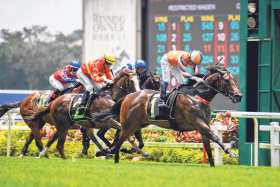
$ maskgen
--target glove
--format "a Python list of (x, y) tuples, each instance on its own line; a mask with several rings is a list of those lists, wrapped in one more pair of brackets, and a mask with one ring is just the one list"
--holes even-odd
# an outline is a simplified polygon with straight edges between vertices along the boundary
[(109, 85), (110, 84), (114, 83), (113, 82), (113, 81), (108, 79), (104, 79), (104, 83)]
[(76, 79), (77, 84), (79, 81), (80, 83), (79, 79)]
[(194, 77), (193, 80), (194, 80), (198, 83), (204, 82), (204, 80), (203, 79), (198, 77)]

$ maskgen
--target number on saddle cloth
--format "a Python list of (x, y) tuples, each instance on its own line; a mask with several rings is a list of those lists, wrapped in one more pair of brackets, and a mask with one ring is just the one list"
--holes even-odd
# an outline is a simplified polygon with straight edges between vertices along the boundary
[(173, 105), (178, 93), (177, 92), (175, 89), (174, 90), (167, 94), (167, 98), (166, 103), (168, 107), (168, 109), (163, 108), (163, 109), (157, 107), (159, 100), (159, 93), (157, 92), (152, 95), (148, 102), (146, 109), (146, 111), (149, 121), (169, 121), (170, 119), (174, 119), (173, 114)]
[(71, 107), (69, 109), (69, 116), (72, 121), (76, 122), (80, 121), (84, 121), (91, 120), (91, 116), (88, 109), (91, 104), (99, 95), (97, 94), (91, 94), (87, 102), (86, 106), (86, 110), (79, 110), (79, 107), (81, 103), (82, 94), (78, 94), (80, 95), (75, 96), (73, 100), (72, 99)]

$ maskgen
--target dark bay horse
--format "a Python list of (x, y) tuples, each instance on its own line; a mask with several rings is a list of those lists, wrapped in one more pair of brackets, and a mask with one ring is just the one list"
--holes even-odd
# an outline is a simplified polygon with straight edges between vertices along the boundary
[[(0, 106), (0, 117), (4, 115), (5, 113), (11, 109), (20, 107), (20, 113), (22, 117), (25, 122), (29, 127), (31, 130), (30, 134), (27, 136), (25, 145), (20, 156), (21, 157), (25, 156), (27, 152), (28, 147), (35, 138), (36, 144), (36, 145), (41, 152), (43, 148), (43, 144), (41, 140), (42, 138), (40, 132), (40, 131), (46, 123), (53, 125), (52, 119), (51, 119), (49, 115), (47, 115), (43, 118), (35, 122), (32, 122), (25, 119), (27, 117), (31, 115), (35, 112), (39, 110), (41, 110), (45, 108), (44, 106), (38, 106), (36, 103), (37, 98), (43, 93), (46, 91), (39, 91), (31, 94), (25, 98), (22, 102), (8, 103)], [(74, 87), (69, 90), (64, 90), (66, 91), (60, 94), (61, 95), (67, 93), (82, 93), (84, 90), (84, 86), (79, 83), (77, 83)]]
[[(212, 167), (214, 164), (210, 144), (210, 139), (217, 143), (230, 157), (236, 157), (237, 155), (229, 149), (225, 147), (217, 135), (212, 132), (209, 126), (211, 116), (210, 103), (217, 93), (221, 93), (231, 99), (233, 103), (241, 102), (242, 94), (236, 85), (236, 81), (230, 72), (225, 68), (223, 67), (209, 66), (209, 73), (205, 77), (205, 82), (194, 87), (192, 86), (181, 86), (178, 90), (178, 94), (173, 105), (174, 116), (177, 127), (180, 131), (190, 131), (197, 130), (202, 136), (203, 144), (207, 152), (210, 164)], [(94, 118), (93, 120), (96, 124), (101, 123), (106, 123), (106, 121), (112, 118), (117, 120), (119, 117), (122, 128), (117, 144), (110, 149), (108, 149), (108, 152), (115, 153), (115, 163), (119, 163), (119, 150), (124, 141), (133, 133), (139, 129), (148, 126), (150, 123), (166, 129), (171, 129), (171, 124), (167, 121), (149, 121), (145, 108), (150, 98), (154, 93), (154, 91), (144, 90), (129, 95), (126, 97), (121, 99), (110, 109), (98, 114), (94, 114)]]
[[(48, 114), (51, 118), (54, 126), (56, 126), (57, 131), (49, 141), (47, 145), (40, 153), (40, 157), (44, 156), (47, 150), (56, 139), (58, 138), (57, 148), (62, 158), (66, 159), (64, 152), (64, 144), (68, 129), (75, 124), (70, 118), (69, 113), (69, 109), (71, 106), (72, 101), (77, 94), (67, 94), (60, 97), (54, 101), (49, 104), (44, 110), (35, 113), (31, 116), (25, 119), (31, 122), (40, 120)], [(113, 81), (114, 85), (111, 90), (112, 92), (111, 96), (116, 100), (131, 92), (135, 92), (140, 90), (139, 84), (139, 80), (136, 73), (128, 69), (124, 69)], [(96, 112), (100, 112), (113, 106), (114, 102), (106, 97), (98, 96), (90, 103), (89, 109), (89, 113), (92, 114)], [(76, 123), (86, 128), (93, 128), (91, 127), (100, 128), (114, 128), (120, 130), (121, 128), (118, 122), (112, 120), (106, 124), (96, 125), (88, 121), (81, 121)], [(101, 151), (103, 148), (95, 138), (94, 142)], [(118, 91), (113, 91), (114, 89), (118, 89)]]

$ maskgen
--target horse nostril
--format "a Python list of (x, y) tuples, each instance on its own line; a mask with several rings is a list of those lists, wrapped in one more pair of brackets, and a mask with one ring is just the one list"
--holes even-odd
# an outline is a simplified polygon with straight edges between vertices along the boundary
[(240, 101), (242, 99), (243, 95), (241, 94), (235, 94), (236, 99), (238, 99)]

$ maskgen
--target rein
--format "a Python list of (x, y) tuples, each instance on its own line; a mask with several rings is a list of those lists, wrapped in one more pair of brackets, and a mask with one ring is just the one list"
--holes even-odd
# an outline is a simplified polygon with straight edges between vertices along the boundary
[(120, 86), (115, 83), (111, 83), (114, 85), (123, 90), (124, 90), (129, 93), (133, 93), (132, 92), (131, 90), (128, 90)]
[[(130, 89), (128, 90), (120, 86), (115, 83), (111, 83), (113, 84), (119, 88), (127, 92), (128, 93), (133, 93)], [(128, 77), (127, 81), (128, 83), (129, 84), (129, 78), (130, 76), (135, 75), (137, 74), (133, 73), (132, 74), (126, 75)], [(128, 85), (128, 87), (130, 86)]]

